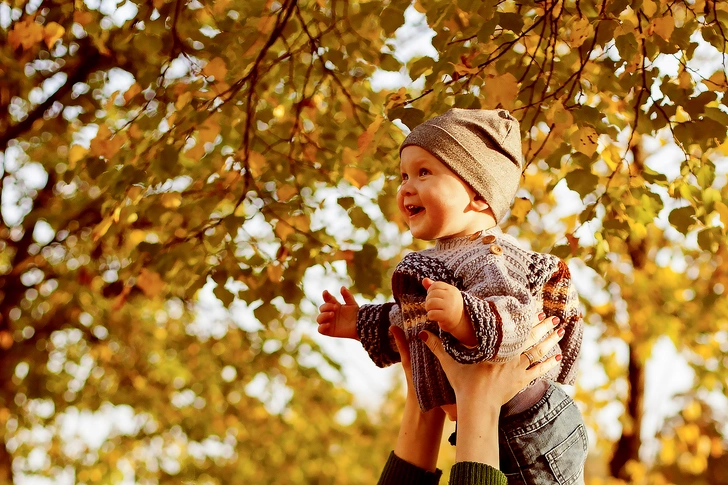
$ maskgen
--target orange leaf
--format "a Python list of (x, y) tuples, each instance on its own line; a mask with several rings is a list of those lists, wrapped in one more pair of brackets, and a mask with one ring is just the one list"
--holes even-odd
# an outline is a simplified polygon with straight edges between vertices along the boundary
[(203, 75), (208, 76), (213, 76), (216, 81), (222, 81), (227, 73), (228, 70), (224, 60), (218, 57), (213, 59), (204, 67), (202, 71)]
[(56, 42), (56, 41), (62, 38), (65, 32), (64, 27), (59, 24), (55, 22), (51, 22), (45, 26), (44, 38), (47, 46), (50, 50)]
[(152, 298), (160, 294), (166, 285), (158, 273), (143, 268), (137, 278), (136, 285), (138, 287), (144, 292), (147, 297)]
[(374, 120), (369, 126), (366, 131), (359, 136), (357, 144), (358, 144), (358, 155), (360, 158), (362, 154), (366, 152), (367, 149), (371, 143), (377, 131), (380, 127), (383, 121), (383, 116), (377, 116)]
[(363, 170), (358, 168), (352, 167), (346, 167), (344, 170), (344, 179), (350, 182), (354, 186), (359, 189), (368, 183), (369, 179), (367, 173)]

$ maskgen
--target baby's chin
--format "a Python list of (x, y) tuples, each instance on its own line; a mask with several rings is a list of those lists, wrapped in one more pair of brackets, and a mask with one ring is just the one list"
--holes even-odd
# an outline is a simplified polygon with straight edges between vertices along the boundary
[(457, 408), (456, 404), (449, 404), (441, 406), (441, 408), (446, 414), (450, 421), (456, 421), (457, 419)]

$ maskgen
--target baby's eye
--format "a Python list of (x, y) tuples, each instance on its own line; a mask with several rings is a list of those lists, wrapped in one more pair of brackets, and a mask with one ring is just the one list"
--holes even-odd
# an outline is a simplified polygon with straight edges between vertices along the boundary
[(423, 176), (428, 175), (431, 173), (428, 169), (422, 168), (419, 171), (419, 176)]
[(405, 173), (401, 174), (401, 181), (403, 182), (407, 180), (408, 178), (407, 174), (403, 174)]

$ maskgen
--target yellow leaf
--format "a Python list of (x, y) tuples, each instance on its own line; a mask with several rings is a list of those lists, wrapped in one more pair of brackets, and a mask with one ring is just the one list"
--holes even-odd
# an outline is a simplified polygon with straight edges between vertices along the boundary
[(280, 119), (281, 118), (285, 115), (285, 107), (282, 105), (278, 105), (273, 110), (273, 114), (276, 118)]
[(175, 107), (178, 111), (179, 110), (186, 106), (192, 99), (192, 93), (188, 91), (187, 91), (178, 96), (176, 101), (175, 102)]
[(722, 69), (721, 69), (712, 74), (709, 79), (704, 81), (708, 85), (711, 90), (716, 91), (724, 91), (728, 90), (728, 79)]
[(64, 27), (59, 24), (55, 22), (50, 22), (45, 26), (44, 33), (44, 37), (46, 44), (49, 49), (64, 35), (65, 31)]
[(266, 269), (268, 277), (272, 283), (279, 283), (282, 279), (283, 272), (283, 268), (279, 263), (275, 263), (267, 265)]
[(589, 20), (585, 17), (573, 22), (570, 27), (570, 35), (567, 41), (570, 46), (574, 48), (579, 47), (589, 38), (594, 34), (594, 29)]
[(93, 21), (93, 14), (87, 11), (75, 10), (73, 16), (74, 22), (78, 23), (83, 26), (87, 25)]
[(112, 225), (113, 223), (113, 216), (108, 216), (98, 224), (95, 228), (92, 233), (92, 240), (95, 242), (106, 234)]
[(382, 123), (384, 118), (380, 115), (375, 118), (374, 120), (369, 126), (366, 131), (359, 136), (358, 141), (358, 155), (360, 158), (362, 154), (366, 152), (373, 139), (375, 134), (380, 127)]
[(135, 247), (146, 239), (146, 232), (142, 230), (136, 229), (131, 231), (127, 239), (132, 247)]
[(200, 126), (199, 133), (199, 143), (210, 143), (214, 142), (221, 130), (219, 123), (212, 117), (210, 117)]
[(124, 94), (123, 96), (125, 101), (125, 103), (127, 103), (135, 96), (141, 92), (141, 87), (138, 83), (134, 83)]
[(651, 17), (657, 12), (658, 6), (654, 0), (643, 0), (642, 5), (642, 11), (647, 17)]
[(203, 75), (208, 76), (213, 76), (216, 81), (222, 81), (227, 73), (228, 70), (224, 60), (220, 57), (216, 57), (209, 62), (202, 70)]
[(278, 198), (281, 202), (285, 202), (298, 193), (297, 189), (293, 186), (288, 184), (285, 184), (278, 187), (276, 193)]
[(163, 207), (170, 209), (175, 209), (181, 206), (181, 194), (177, 193), (166, 193), (161, 196), (161, 202)]
[(354, 186), (359, 189), (368, 183), (368, 177), (367, 173), (363, 170), (355, 167), (346, 167), (344, 170), (344, 179), (351, 183)]
[(494, 108), (500, 106), (506, 109), (512, 109), (519, 90), (518, 81), (511, 73), (507, 73), (495, 77), (487, 82), (484, 91), (487, 93), (488, 105)]
[(78, 145), (74, 145), (69, 152), (68, 163), (71, 170), (75, 169), (78, 162), (84, 158), (88, 150), (82, 146)]
[(725, 231), (728, 231), (728, 206), (721, 201), (715, 201), (714, 206), (715, 210), (717, 211), (719, 215)]
[(106, 125), (101, 125), (95, 138), (91, 142), (89, 151), (91, 155), (108, 159), (106, 160), (113, 158), (120, 149), (124, 142), (123, 137), (119, 134), (114, 136)]
[(266, 161), (265, 156), (259, 153), (255, 152), (250, 152), (247, 159), (247, 167), (250, 171), (254, 178), (258, 178), (262, 175), (265, 169), (266, 165)]
[(571, 142), (576, 150), (588, 156), (592, 156), (596, 152), (598, 141), (598, 135), (595, 129), (589, 126), (584, 126), (571, 135)]
[(157, 297), (166, 285), (158, 273), (143, 268), (136, 280), (136, 286), (142, 290), (147, 297), (152, 298)]
[(654, 19), (651, 23), (651, 25), (648, 29), (648, 33), (653, 32), (661, 37), (666, 41), (669, 41), (674, 30), (675, 26), (675, 20), (671, 15), (667, 15), (667, 16), (659, 18)]
[(283, 220), (279, 220), (276, 224), (274, 231), (281, 241), (286, 241), (289, 236), (295, 232), (295, 230), (290, 224)]
[(532, 203), (528, 198), (516, 198), (511, 208), (511, 213), (518, 221), (520, 223), (524, 221), (526, 216), (532, 207)]
[(622, 156), (619, 151), (617, 147), (613, 145), (608, 145), (601, 153), (602, 158), (608, 166), (612, 171), (616, 170), (619, 165), (622, 161)]

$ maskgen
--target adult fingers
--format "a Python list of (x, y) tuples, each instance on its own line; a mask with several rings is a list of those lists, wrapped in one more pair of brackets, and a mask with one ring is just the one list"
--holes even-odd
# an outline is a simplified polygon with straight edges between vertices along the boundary
[(395, 340), (396, 345), (401, 357), (402, 365), (405, 367), (406, 373), (408, 368), (410, 368), (411, 364), (409, 348), (404, 331), (400, 328), (396, 326), (392, 325), (389, 329), (393, 336)]
[(553, 330), (560, 320), (558, 317), (550, 317), (548, 318), (542, 318), (540, 322), (533, 326), (530, 333), (523, 346), (524, 349), (529, 349), (537, 343), (547, 334)]
[(564, 334), (564, 329), (560, 329), (552, 332), (543, 341), (533, 346), (526, 351), (532, 356), (534, 362), (538, 362), (560, 341)]
[(350, 291), (345, 287), (342, 286), (340, 291), (345, 303), (349, 305), (356, 305), (356, 301), (354, 297)]
[[(537, 363), (530, 367), (526, 371), (526, 381), (530, 382), (545, 374), (553, 368), (559, 365), (561, 354), (558, 354), (547, 359), (542, 362)], [(522, 358), (527, 359), (524, 355)]]
[(446, 353), (443, 347), (441, 339), (436, 335), (428, 331), (424, 330), (419, 334), (419, 337), (427, 346), (439, 360), (447, 375), (448, 368), (455, 362), (450, 355)]

